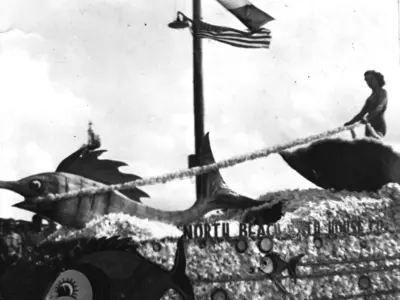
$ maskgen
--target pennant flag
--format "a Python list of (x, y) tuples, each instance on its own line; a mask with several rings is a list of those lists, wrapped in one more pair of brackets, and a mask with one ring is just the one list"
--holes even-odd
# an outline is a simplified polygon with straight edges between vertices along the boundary
[[(198, 28), (197, 33), (200, 38), (206, 38), (210, 39), (233, 46), (243, 48), (269, 48), (271, 39), (271, 34), (270, 30), (263, 28), (255, 32), (245, 32), (238, 30), (226, 27), (212, 25), (204, 22), (200, 22)], [(190, 19), (186, 20), (191, 22), (189, 22), (189, 27), (193, 35), (193, 25)]]
[(274, 20), (274, 18), (266, 13), (255, 6), (248, 0), (217, 0), (223, 7), (229, 11), (235, 16), (247, 27), (254, 32), (267, 23)]

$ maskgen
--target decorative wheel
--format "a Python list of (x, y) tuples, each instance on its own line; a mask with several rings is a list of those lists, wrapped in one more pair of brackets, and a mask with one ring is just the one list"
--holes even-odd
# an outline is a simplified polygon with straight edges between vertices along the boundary
[(366, 289), (370, 288), (371, 286), (371, 282), (370, 278), (366, 275), (361, 275), (359, 279), (358, 284), (360, 288), (365, 290)]
[(248, 242), (244, 239), (239, 239), (238, 241), (237, 239), (236, 245), (235, 247), (237, 252), (242, 253), (243, 253), (247, 250), (248, 246)]
[(211, 300), (228, 300), (229, 298), (227, 293), (224, 289), (220, 288), (216, 288), (211, 294)]
[(264, 253), (267, 253), (271, 251), (273, 247), (273, 240), (271, 238), (267, 237), (263, 238), (264, 239), (259, 240), (258, 245), (259, 250)]
[(158, 242), (154, 242), (152, 248), (153, 246), (153, 250), (156, 252), (157, 252), (161, 251), (162, 247), (162, 245)]

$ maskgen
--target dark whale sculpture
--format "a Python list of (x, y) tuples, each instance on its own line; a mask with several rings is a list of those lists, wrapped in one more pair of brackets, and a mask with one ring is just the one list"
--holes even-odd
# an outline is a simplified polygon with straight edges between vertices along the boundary
[(391, 182), (396, 183), (400, 183), (400, 154), (396, 153), (390, 146), (386, 145), (379, 141), (371, 138), (366, 138), (354, 140), (337, 139), (327, 139), (315, 142), (305, 147), (290, 151), (291, 150), (284, 151), (280, 153), (281, 157), (296, 171), (301, 175), (316, 185), (325, 189), (344, 190), (360, 192), (361, 191), (377, 191), (384, 185)]
[(46, 242), (37, 247), (25, 257), (7, 269), (0, 279), (0, 287), (1, 299), (8, 300), (24, 300), (28, 299), (53, 300), (71, 299), (82, 300), (117, 300), (121, 299), (138, 300), (144, 299), (151, 300), (159, 300), (171, 288), (185, 300), (194, 300), (195, 296), (192, 283), (186, 272), (187, 265), (184, 241), (182, 237), (178, 240), (173, 267), (169, 270), (143, 256), (138, 249), (139, 245), (128, 238), (121, 238), (115, 236), (110, 238), (80, 238), (55, 242)]

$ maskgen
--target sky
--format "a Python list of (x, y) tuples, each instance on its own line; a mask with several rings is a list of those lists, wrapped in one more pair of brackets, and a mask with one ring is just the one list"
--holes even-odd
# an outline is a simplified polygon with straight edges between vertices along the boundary
[[(102, 146), (109, 151), (101, 157), (120, 160), (130, 164), (120, 170), (133, 173), (145, 178), (187, 168), (187, 156), (194, 152), (192, 53), (190, 30), (173, 30), (166, 25), (175, 19), (177, 9), (191, 17), (191, 1), (177, 0), (144, 0), (58, 0), (0, 0), (0, 180), (14, 180), (41, 172), (54, 171), (60, 161), (86, 142), (87, 124), (91, 120), (96, 133), (101, 136)], [(384, 74), (389, 98), (387, 117), (388, 131), (385, 142), (400, 150), (400, 119), (396, 116), (400, 108), (400, 87), (395, 85), (400, 81), (397, 1), (353, 0), (252, 0), (253, 4), (274, 17), (275, 21), (266, 25), (272, 32), (271, 49), (243, 49), (203, 39), (203, 60), (205, 115), (205, 131), (210, 133), (211, 146), (217, 161), (338, 127), (353, 117), (361, 108), (370, 93), (362, 74), (372, 68)], [(285, 189), (310, 188), (315, 187), (286, 165), (277, 154), (265, 158), (245, 163), (220, 171), (231, 189), (250, 197), (256, 197), (267, 192)], [(147, 205), (167, 209), (186, 209), (195, 201), (194, 179), (142, 188), (152, 197), (143, 201)], [(244, 26), (215, 0), (203, 0), (203, 21), (244, 30)], [(0, 217), (30, 218), (31, 214), (10, 206), (23, 198), (9, 191), (0, 191)]]

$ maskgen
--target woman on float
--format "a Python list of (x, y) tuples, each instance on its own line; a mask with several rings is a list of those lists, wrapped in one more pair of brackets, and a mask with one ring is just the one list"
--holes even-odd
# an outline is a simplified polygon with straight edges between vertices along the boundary
[[(383, 87), (385, 84), (384, 76), (380, 73), (373, 70), (369, 70), (364, 73), (364, 77), (367, 84), (371, 89), (372, 91), (371, 95), (368, 97), (363, 108), (353, 119), (343, 125), (348, 126), (357, 122), (361, 121), (366, 125), (365, 132), (365, 136), (380, 139), (386, 135), (386, 129), (385, 112), (388, 104), (387, 93)], [(355, 137), (354, 131), (352, 136)]]

